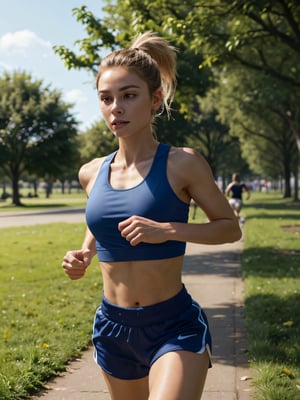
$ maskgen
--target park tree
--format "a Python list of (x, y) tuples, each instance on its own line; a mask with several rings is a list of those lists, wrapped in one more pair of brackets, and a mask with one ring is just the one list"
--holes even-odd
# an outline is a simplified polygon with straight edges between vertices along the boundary
[(89, 161), (94, 158), (101, 157), (110, 153), (117, 149), (118, 145), (117, 140), (109, 130), (105, 124), (104, 120), (100, 120), (93, 123), (86, 131), (81, 133), (78, 137), (80, 152), (81, 160), (83, 164)]
[[(225, 0), (192, 0), (188, 3), (175, 0), (162, 1), (144, 0), (107, 0), (103, 9), (105, 13), (102, 19), (95, 17), (85, 6), (74, 10), (75, 17), (86, 27), (87, 37), (76, 42), (82, 53), (78, 55), (62, 46), (56, 48), (56, 52), (62, 57), (68, 67), (91, 68), (95, 70), (103, 52), (110, 51), (127, 44), (136, 33), (148, 30), (160, 32), (171, 39), (178, 48), (185, 49), (187, 56), (193, 55), (198, 64), (190, 81), (192, 85), (184, 87), (193, 101), (199, 89), (195, 76), (199, 77), (205, 71), (217, 71), (224, 68), (236, 67), (246, 72), (252, 71), (259, 75), (270, 76), (281, 86), (285, 86), (296, 99), (296, 92), (300, 85), (300, 6), (298, 0), (251, 1), (237, 0), (229, 2)], [(300, 152), (300, 143), (299, 102), (294, 101), (283, 111)], [(190, 110), (188, 101), (179, 96), (180, 111), (186, 111), (187, 118)], [(206, 73), (209, 81), (213, 81), (211, 73)], [(202, 96), (210, 85), (205, 86)], [(185, 72), (183, 76), (191, 76)]]
[(194, 148), (204, 156), (210, 165), (210, 166), (215, 177), (220, 176), (225, 181), (226, 177), (231, 175), (234, 170), (241, 170), (241, 166), (244, 164), (240, 157), (241, 151), (240, 152), (239, 142), (237, 137), (230, 136), (228, 124), (220, 120), (218, 112), (214, 102), (211, 102), (211, 97), (202, 98), (197, 95), (197, 104), (194, 108), (189, 122), (192, 134), (188, 137), (188, 145)]
[[(160, 9), (159, 13), (165, 16), (161, 27), (166, 31), (172, 31), (179, 39), (188, 44), (195, 53), (200, 52), (203, 58), (202, 66), (210, 66), (217, 68), (227, 66), (237, 66), (241, 69), (272, 77), (280, 86), (284, 86), (292, 93), (299, 93), (300, 83), (300, 4), (298, 0), (273, 0), (251, 1), (237, 0), (229, 2), (225, 0), (209, 0), (191, 1), (188, 6), (184, 1), (179, 6), (179, 12), (176, 6), (177, 0), (165, 2), (147, 2), (150, 8), (146, 11), (147, 5), (136, 11), (138, 15), (136, 19), (141, 27), (146, 23), (147, 13), (152, 15)], [(299, 102), (295, 104), (293, 110), (287, 109), (286, 114), (289, 118), (289, 123), (300, 153), (300, 145)], [(128, 0), (127, 3), (137, 6), (138, 0)], [(112, 2), (112, 7), (116, 7), (116, 2)]]
[[(231, 69), (220, 75), (220, 84), (208, 95), (213, 98), (222, 120), (229, 125), (231, 134), (239, 137), (244, 158), (247, 160), (253, 171), (274, 178), (276, 174), (283, 177), (285, 184), (284, 197), (291, 197), (290, 177), (292, 173), (297, 182), (299, 164), (297, 148), (290, 126), (286, 110), (293, 107), (295, 96), (287, 88), (272, 77), (235, 68)], [(295, 187), (293, 199), (298, 200), (298, 191)]]
[(17, 206), (22, 205), (19, 192), (18, 183), (24, 171), (36, 174), (41, 177), (45, 177), (50, 181), (57, 178), (67, 170), (74, 167), (74, 163), (77, 159), (76, 137), (77, 133), (76, 127), (77, 123), (70, 111), (71, 105), (63, 102), (59, 91), (50, 89), (49, 86), (44, 87), (42, 81), (32, 79), (31, 75), (24, 72), (15, 72), (11, 74), (5, 73), (0, 79), (0, 167), (5, 175), (9, 177), (12, 183), (13, 194), (12, 199), (13, 204)]

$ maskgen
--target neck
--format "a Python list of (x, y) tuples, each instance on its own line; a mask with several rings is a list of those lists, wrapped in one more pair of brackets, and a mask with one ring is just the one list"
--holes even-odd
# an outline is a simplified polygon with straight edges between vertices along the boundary
[(154, 138), (150, 141), (147, 141), (142, 143), (136, 142), (132, 145), (128, 145), (128, 143), (119, 142), (119, 148), (115, 158), (115, 162), (123, 165), (123, 169), (131, 165), (154, 157), (159, 144)]

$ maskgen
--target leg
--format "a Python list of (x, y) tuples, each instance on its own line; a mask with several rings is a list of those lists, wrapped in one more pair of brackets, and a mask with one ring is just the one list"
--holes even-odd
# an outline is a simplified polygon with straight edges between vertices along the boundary
[(102, 370), (103, 375), (106, 383), (109, 390), (110, 394), (112, 400), (147, 400), (149, 395), (148, 382), (148, 377), (139, 379), (127, 380), (119, 379), (107, 374)]
[(200, 400), (202, 393), (206, 377), (209, 364), (209, 357), (207, 351), (202, 355), (186, 351), (175, 351), (164, 354), (156, 361), (151, 368), (149, 378), (150, 395), (148, 400)]

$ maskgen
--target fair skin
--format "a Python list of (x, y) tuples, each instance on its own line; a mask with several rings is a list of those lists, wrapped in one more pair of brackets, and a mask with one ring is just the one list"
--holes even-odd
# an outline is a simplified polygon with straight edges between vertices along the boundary
[[(137, 216), (131, 216), (119, 224), (120, 235), (126, 238), (133, 247), (141, 242), (160, 243), (169, 240), (174, 240), (206, 244), (216, 244), (238, 240), (241, 236), (239, 228), (231, 208), (215, 184), (209, 167), (204, 159), (191, 148), (172, 148), (169, 154), (167, 168), (167, 175), (172, 188), (179, 198), (188, 204), (192, 198), (206, 212), (209, 222), (204, 224), (163, 223)], [(119, 141), (119, 149), (111, 166), (110, 183), (116, 189), (126, 189), (134, 187), (142, 181), (150, 169), (158, 144), (152, 134), (151, 123), (153, 113), (159, 109), (162, 101), (162, 92), (160, 88), (150, 95), (147, 83), (133, 72), (119, 66), (104, 70), (98, 83), (101, 112), (109, 128)], [(103, 372), (108, 387), (113, 400), (172, 400), (176, 399), (195, 400), (201, 397), (209, 362), (208, 352), (200, 355), (185, 351), (167, 353), (160, 357), (152, 366), (148, 377), (135, 380), (120, 380)], [(104, 294), (110, 302), (122, 307), (148, 306), (169, 299), (178, 293), (182, 287), (181, 273), (183, 262), (183, 256), (169, 259), (123, 262), (101, 262)], [(64, 258), (63, 266), (70, 279), (78, 279), (82, 277), (96, 252), (95, 247), (95, 240), (88, 228), (82, 249), (68, 252)], [(79, 175), (80, 181), (88, 196), (104, 159), (100, 158), (92, 161), (81, 168)]]

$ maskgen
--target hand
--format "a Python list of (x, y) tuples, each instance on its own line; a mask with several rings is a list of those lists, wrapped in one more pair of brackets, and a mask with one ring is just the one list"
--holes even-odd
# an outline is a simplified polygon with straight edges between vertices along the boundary
[(166, 231), (169, 224), (167, 223), (162, 223), (142, 217), (138, 216), (131, 216), (131, 217), (119, 223), (118, 227), (121, 233), (121, 236), (125, 238), (132, 246), (136, 246), (138, 244), (142, 242), (155, 244), (156, 243), (161, 243), (167, 240), (166, 237)]
[(62, 266), (70, 279), (75, 280), (79, 279), (83, 277), (85, 273), (87, 268), (90, 264), (92, 257), (92, 252), (87, 249), (83, 250), (76, 250), (68, 251), (64, 257), (62, 264)]

